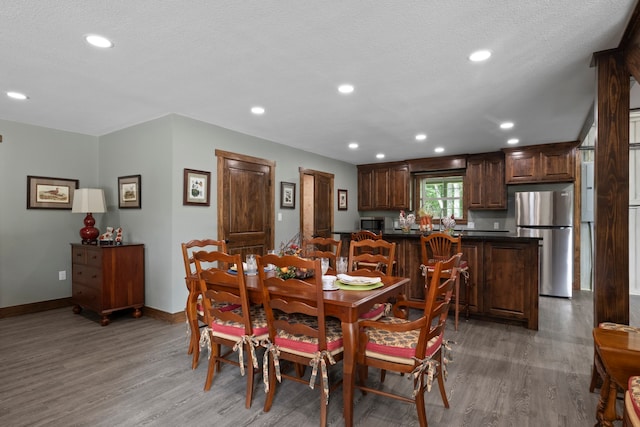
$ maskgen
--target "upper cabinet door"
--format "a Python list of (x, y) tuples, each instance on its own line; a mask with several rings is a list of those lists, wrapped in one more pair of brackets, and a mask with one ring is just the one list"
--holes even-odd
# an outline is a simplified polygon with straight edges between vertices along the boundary
[(505, 166), (503, 153), (500, 152), (471, 156), (467, 160), (467, 166), (465, 178), (465, 191), (468, 209), (477, 210), (483, 209), (488, 210), (503, 210), (507, 208), (507, 192), (505, 182)]
[(525, 147), (521, 149), (505, 149), (506, 180), (507, 184), (547, 182), (571, 182), (575, 181), (576, 149), (578, 142), (568, 142), (564, 143), (547, 144)]
[(409, 193), (410, 175), (408, 166), (404, 163), (383, 163), (385, 164), (367, 165), (358, 166), (358, 210), (385, 210), (408, 209), (409, 205)]

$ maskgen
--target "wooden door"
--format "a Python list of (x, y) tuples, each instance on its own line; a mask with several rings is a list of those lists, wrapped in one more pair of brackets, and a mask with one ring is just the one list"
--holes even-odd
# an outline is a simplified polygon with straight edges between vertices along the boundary
[(326, 237), (332, 237), (333, 221), (333, 185), (334, 175), (329, 173), (300, 168), (301, 195), (300, 228), (303, 232), (303, 238), (309, 238), (317, 236)]
[(250, 253), (262, 255), (273, 248), (274, 206), (274, 189), (273, 184), (275, 172), (275, 162), (223, 151), (215, 150), (218, 158), (217, 178), (218, 224), (218, 239), (226, 239), (229, 253), (234, 254), (240, 253), (243, 257)]
[(332, 196), (333, 192), (333, 179), (325, 174), (316, 174), (315, 178), (314, 193), (314, 231), (316, 236), (331, 237), (333, 226), (333, 200)]

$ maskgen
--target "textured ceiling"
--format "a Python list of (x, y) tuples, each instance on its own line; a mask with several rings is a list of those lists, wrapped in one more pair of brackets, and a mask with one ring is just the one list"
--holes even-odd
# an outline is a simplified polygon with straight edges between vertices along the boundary
[[(0, 96), (0, 118), (91, 135), (101, 135), (171, 113), (176, 113), (276, 142), (356, 164), (376, 162), (375, 153), (385, 152), (385, 161), (434, 156), (434, 146), (445, 147), (444, 155), (493, 151), (505, 147), (507, 137), (518, 137), (523, 145), (577, 140), (594, 98), (595, 70), (589, 66), (593, 52), (617, 47), (637, 0), (578, 0), (548, 1), (476, 0), (467, 2), (415, 1), (291, 0), (229, 1), (105, 0), (4, 1), (0, 13), (0, 90), (26, 92), (31, 99), (21, 102)], [(92, 32), (112, 38), (116, 47), (100, 51), (87, 45), (82, 36)], [(469, 63), (467, 56), (479, 47), (492, 50), (493, 58), (482, 64)], [(336, 92), (338, 84), (350, 82), (357, 88), (349, 97)], [(497, 125), (506, 119), (517, 123), (511, 131), (501, 131)], [(255, 104), (266, 108), (264, 116), (253, 116), (248, 110)], [(413, 136), (421, 131), (429, 134), (425, 142), (416, 142)], [(345, 145), (356, 140), (361, 148), (352, 152)]]

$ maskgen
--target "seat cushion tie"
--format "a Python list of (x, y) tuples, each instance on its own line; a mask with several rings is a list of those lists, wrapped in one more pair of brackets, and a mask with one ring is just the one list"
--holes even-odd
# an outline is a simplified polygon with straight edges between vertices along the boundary
[(426, 383), (427, 391), (430, 391), (435, 373), (435, 369), (439, 364), (439, 362), (435, 360), (430, 356), (428, 356), (421, 360), (414, 356), (413, 358), (417, 363), (414, 369), (411, 373), (412, 374), (406, 377), (410, 380), (413, 379), (414, 381), (414, 385), (413, 396), (416, 397), (422, 387), (423, 377), (426, 371), (427, 377), (427, 381)]
[(326, 398), (325, 405), (328, 405), (329, 395), (328, 377), (325, 358), (329, 360), (329, 363), (333, 365), (336, 363), (330, 352), (323, 350), (322, 352), (318, 351), (314, 353), (314, 357), (310, 361), (310, 365), (312, 368), (312, 373), (310, 379), (309, 385), (311, 389), (314, 389), (315, 381), (317, 374), (318, 363), (320, 363), (321, 373), (323, 381), (323, 388)]
[(244, 344), (248, 344), (251, 354), (253, 367), (257, 369), (258, 367), (258, 363), (256, 358), (255, 347), (259, 345), (259, 343), (254, 336), (247, 335), (243, 335), (235, 344), (232, 349), (238, 352), (240, 370), (243, 377), (245, 374), (243, 353), (244, 349)]
[(265, 393), (269, 391), (269, 378), (268, 371), (269, 367), (268, 358), (270, 353), (271, 353), (274, 363), (276, 377), (279, 383), (281, 381), (281, 377), (279, 361), (278, 357), (280, 353), (278, 346), (273, 343), (267, 338), (260, 343), (265, 349), (263, 357), (263, 381), (265, 385)]

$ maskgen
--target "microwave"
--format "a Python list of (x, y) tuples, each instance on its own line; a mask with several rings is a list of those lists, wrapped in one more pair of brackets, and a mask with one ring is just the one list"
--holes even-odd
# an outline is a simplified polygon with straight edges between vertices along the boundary
[(385, 227), (385, 221), (384, 217), (360, 217), (360, 230), (367, 230), (371, 231), (376, 232), (382, 231)]

